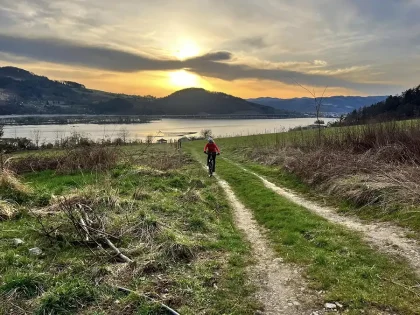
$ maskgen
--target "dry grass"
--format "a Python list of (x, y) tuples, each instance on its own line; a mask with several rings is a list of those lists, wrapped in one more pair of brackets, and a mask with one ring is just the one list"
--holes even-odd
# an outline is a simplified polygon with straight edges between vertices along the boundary
[(139, 187), (138, 189), (137, 187), (133, 194), (133, 199), (136, 200), (147, 200), (151, 198), (151, 194), (144, 189), (145, 188)]
[(12, 203), (2, 200), (0, 200), (0, 221), (4, 221), (13, 219), (16, 215), (18, 213), (16, 209)]
[(135, 159), (131, 163), (139, 165), (147, 165), (147, 169), (153, 169), (155, 173), (178, 169), (192, 162), (192, 158), (175, 151), (170, 151), (163, 154), (160, 152), (153, 152), (147, 155), (144, 155)]
[(17, 177), (15, 173), (9, 170), (2, 170), (4, 171), (0, 171), (0, 189), (8, 189), (26, 194), (30, 193), (31, 192), (30, 188), (21, 182)]
[(322, 149), (304, 153), (297, 150), (282, 150), (281, 155), (285, 156), (283, 164), (286, 169), (299, 177), (307, 183), (328, 194), (338, 196), (359, 206), (378, 204), (387, 210), (393, 208), (397, 205), (414, 206), (420, 202), (420, 167), (412, 163), (404, 163), (390, 162), (395, 151), (395, 147), (388, 146), (375, 150), (371, 150), (362, 154), (357, 154), (347, 151), (326, 151)]
[(116, 166), (120, 155), (116, 148), (100, 146), (91, 146), (89, 147), (75, 148), (49, 155), (38, 155), (40, 154), (31, 155), (10, 159), (7, 164), (7, 168), (18, 174), (47, 170), (55, 170), (61, 173), (68, 173), (80, 170), (90, 170), (97, 171), (110, 169)]
[(277, 165), (281, 166), (321, 192), (349, 201), (359, 207), (378, 205), (387, 212), (394, 211), (398, 208), (409, 209), (418, 205), (420, 201), (420, 122), (389, 123), (332, 129), (323, 131), (321, 138), (316, 138), (313, 133), (308, 133), (308, 138), (304, 138), (305, 133), (299, 133), (300, 139), (296, 134), (290, 137), (288, 142), (250, 150), (248, 156), (253, 160), (266, 165)]

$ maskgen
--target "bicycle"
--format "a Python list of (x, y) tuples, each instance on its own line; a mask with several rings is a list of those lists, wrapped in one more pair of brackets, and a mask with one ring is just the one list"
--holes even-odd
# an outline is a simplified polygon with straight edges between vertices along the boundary
[[(215, 157), (216, 154), (211, 152), (205, 152), (205, 154), (209, 155), (208, 163), (207, 167), (208, 166), (209, 177), (212, 177), (214, 172), (214, 171)], [(220, 153), (217, 153), (217, 155), (220, 155)]]
[(213, 176), (214, 162), (214, 156), (212, 154), (208, 154), (210, 155), (208, 162), (208, 167), (209, 177), (212, 177)]

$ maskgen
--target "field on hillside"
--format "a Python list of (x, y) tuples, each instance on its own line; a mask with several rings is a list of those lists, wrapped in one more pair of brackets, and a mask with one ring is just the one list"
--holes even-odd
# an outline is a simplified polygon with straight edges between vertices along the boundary
[[(277, 151), (262, 150), (258, 147), (254, 152), (252, 146), (256, 142), (250, 142), (249, 147), (237, 145), (236, 139), (220, 139), (216, 141), (223, 152), (216, 160), (216, 180), (221, 180), (224, 186), (228, 185), (245, 209), (248, 209), (261, 227), (276, 253), (284, 264), (295, 269), (295, 273), (304, 279), (305, 285), (300, 284), (299, 280), (287, 273), (287, 267), (281, 270), (281, 274), (285, 273), (291, 283), (298, 282), (297, 288), (304, 294), (293, 293), (293, 299), (284, 302), (302, 307), (286, 314), (312, 314), (311, 310), (302, 311), (303, 305), (313, 305), (317, 314), (329, 314), (321, 307), (331, 303), (338, 314), (352, 314), (386, 315), (397, 314), (416, 315), (420, 313), (419, 305), (420, 297), (419, 286), (420, 264), (419, 248), (412, 239), (407, 239), (403, 233), (397, 233), (387, 224), (369, 223), (350, 216), (338, 216), (333, 209), (325, 207), (325, 203), (334, 201), (337, 196), (330, 196), (331, 200), (325, 200), (321, 191), (304, 183), (302, 179), (284, 168), (284, 163), (269, 164)], [(203, 141), (197, 141), (183, 145), (183, 149), (191, 152), (194, 157), (204, 163), (206, 158), (203, 154)], [(309, 202), (307, 196), (315, 198), (317, 203)], [(290, 198), (290, 189), (295, 191), (294, 198)], [(376, 204), (372, 209), (381, 210)], [(309, 152), (299, 151), (301, 156)], [(263, 166), (255, 161), (266, 162)], [(308, 298), (316, 302), (308, 303)], [(367, 210), (361, 207), (360, 213)], [(277, 311), (272, 314), (281, 314)]]
[(0, 175), (0, 314), (166, 314), (169, 307), (183, 314), (253, 314), (259, 307), (252, 298), (253, 288), (248, 285), (245, 276), (245, 268), (249, 262), (249, 249), (233, 226), (230, 208), (220, 187), (205, 177), (201, 167), (187, 155), (181, 153), (170, 146), (150, 145), (119, 147), (90, 147), (11, 155)]
[(318, 130), (298, 130), (282, 133), (222, 139), (217, 141), (221, 148), (233, 158), (244, 163), (253, 163), (260, 166), (259, 170), (286, 186), (313, 195), (322, 200), (337, 206), (343, 211), (355, 213), (363, 218), (393, 221), (418, 232), (420, 228), (420, 213), (418, 205), (420, 201), (420, 120), (395, 122), (347, 127), (334, 127)]

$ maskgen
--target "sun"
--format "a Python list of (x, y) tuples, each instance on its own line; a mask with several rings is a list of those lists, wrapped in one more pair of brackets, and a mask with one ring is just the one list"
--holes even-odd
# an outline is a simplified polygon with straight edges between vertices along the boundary
[(189, 58), (194, 57), (199, 55), (200, 51), (199, 47), (193, 42), (184, 42), (181, 46), (181, 48), (177, 50), (176, 55), (180, 60), (184, 60)]
[(199, 77), (196, 75), (191, 73), (184, 70), (177, 70), (179, 71), (170, 72), (169, 75), (170, 81), (173, 86), (185, 88), (190, 87), (198, 87), (200, 86)]

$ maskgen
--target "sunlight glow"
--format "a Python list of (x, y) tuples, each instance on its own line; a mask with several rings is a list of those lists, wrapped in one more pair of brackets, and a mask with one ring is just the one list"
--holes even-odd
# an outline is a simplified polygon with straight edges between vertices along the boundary
[(191, 87), (200, 87), (200, 81), (198, 76), (184, 70), (177, 70), (179, 71), (170, 72), (169, 75), (170, 81), (173, 86), (184, 88)]
[(199, 47), (193, 42), (185, 42), (180, 45), (180, 49), (176, 52), (176, 56), (180, 59), (182, 60), (197, 56), (199, 55), (200, 51)]

